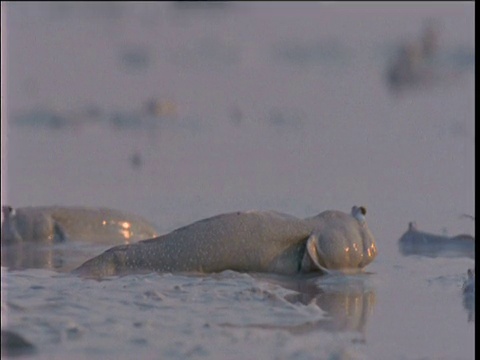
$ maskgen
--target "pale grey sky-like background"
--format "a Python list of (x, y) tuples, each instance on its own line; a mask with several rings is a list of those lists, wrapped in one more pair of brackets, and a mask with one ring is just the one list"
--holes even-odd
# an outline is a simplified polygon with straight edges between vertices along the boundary
[[(440, 51), (445, 53), (474, 48), (474, 3), (362, 3), (287, 3), (282, 2), (181, 7), (172, 3), (127, 4), (3, 3), (2, 119), (3, 141), (2, 201), (21, 206), (46, 204), (112, 206), (139, 212), (166, 226), (228, 210), (271, 207), (303, 216), (329, 208), (348, 210), (354, 204), (365, 204), (376, 226), (396, 236), (412, 220), (435, 233), (446, 227), (452, 231), (469, 231), (471, 224), (457, 218), (462, 213), (474, 212), (474, 71), (461, 71), (456, 77), (454, 65), (441, 69), (438, 84), (392, 94), (385, 79), (388, 62), (399, 44), (420, 38), (424, 22), (433, 18), (438, 23)], [(82, 121), (81, 109), (94, 106), (107, 116), (136, 112), (150, 97), (175, 103), (177, 120), (159, 131), (114, 131), (98, 124), (61, 131), (15, 127), (14, 119), (42, 109)], [(141, 154), (144, 164), (141, 171), (132, 170), (127, 159), (133, 151)], [(129, 67), (128, 53), (138, 54), (140, 60)]]
[[(361, 304), (355, 310), (338, 308), (329, 321), (361, 323), (363, 342), (346, 340), (346, 333), (311, 330), (299, 335), (277, 329), (293, 319), (309, 324), (313, 316), (322, 322), (327, 310), (284, 302), (285, 291), (239, 274), (226, 279), (151, 276), (142, 282), (125, 278), (100, 284), (83, 282), (73, 277), (58, 278), (47, 273), (8, 273), (9, 294), (16, 305), (11, 317), (14, 328), (38, 345), (44, 358), (94, 355), (93, 348), (112, 358), (134, 354), (141, 357), (184, 358), (193, 347), (212, 359), (224, 358), (223, 350), (251, 352), (259, 357), (322, 358), (315, 351), (339, 342), (371, 359), (440, 358), (472, 359), (474, 352), (474, 321), (468, 323), (461, 291), (462, 278), (474, 264), (470, 258), (440, 259), (400, 256), (397, 241), (414, 220), (420, 230), (440, 234), (475, 233), (474, 222), (460, 214), (475, 215), (475, 161), (474, 2), (246, 2), (212, 3), (152, 2), (59, 3), (55, 2), (2, 2), (1, 135), (1, 204), (15, 207), (48, 205), (109, 207), (144, 216), (165, 232), (213, 215), (238, 210), (271, 209), (300, 217), (312, 216), (329, 208), (349, 212), (353, 205), (365, 205), (370, 229), (376, 238), (379, 254), (355, 289), (340, 286), (337, 304)], [(426, 24), (434, 23), (439, 45), (432, 62), (416, 52)], [(387, 74), (396, 62), (401, 66), (418, 66), (419, 73), (395, 89)], [(74, 341), (55, 342), (63, 327), (73, 323), (82, 335)], [(172, 310), (162, 311), (142, 294), (151, 294), (154, 287)], [(251, 330), (259, 318), (277, 330)], [(155, 316), (136, 306), (139, 295)], [(319, 294), (332, 290), (318, 279)], [(226, 322), (240, 324), (235, 330), (218, 326)], [(60, 306), (45, 306), (54, 297)], [(184, 290), (171, 294), (175, 283)], [(212, 326), (204, 328), (204, 315)], [(405, 58), (396, 58), (403, 48)], [(147, 326), (131, 328), (136, 322)], [(282, 299), (273, 304), (265, 299)]]

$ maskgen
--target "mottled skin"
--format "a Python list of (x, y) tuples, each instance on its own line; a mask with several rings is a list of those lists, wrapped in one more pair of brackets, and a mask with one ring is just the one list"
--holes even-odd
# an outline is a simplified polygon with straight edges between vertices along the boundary
[[(272, 211), (254, 211), (223, 214), (199, 221), (162, 236), (133, 244), (113, 247), (102, 254), (88, 261), (78, 268), (75, 273), (86, 276), (98, 277), (143, 272), (219, 272), (227, 269), (245, 272), (269, 272), (283, 274), (294, 274), (300, 272), (361, 269), (376, 257), (376, 247), (374, 239), (363, 218), (358, 219), (352, 215), (365, 214), (365, 209), (354, 207), (351, 215), (338, 211), (326, 211), (312, 218), (302, 219)], [(317, 254), (331, 258), (316, 258)]]
[(433, 257), (442, 256), (464, 256), (473, 257), (475, 250), (475, 240), (473, 236), (466, 234), (462, 234), (450, 237), (451, 236), (439, 235), (418, 230), (415, 222), (410, 222), (408, 231), (405, 232), (399, 240), (399, 247), (401, 252), (405, 255), (409, 255), (413, 254)]
[(4, 218), (1, 231), (2, 245), (33, 242), (39, 244), (57, 243), (70, 240), (88, 241), (94, 243), (112, 245), (122, 243), (126, 244), (131, 242), (158, 236), (158, 232), (155, 227), (140, 217), (111, 209), (103, 208), (68, 207), (53, 206), (41, 207), (26, 207), (14, 209), (6, 205), (3, 209)]

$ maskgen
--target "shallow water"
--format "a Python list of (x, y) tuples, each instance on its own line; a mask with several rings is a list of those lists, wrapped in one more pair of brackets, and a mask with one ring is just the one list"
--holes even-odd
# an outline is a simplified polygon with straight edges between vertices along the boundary
[(442, 260), (396, 258), (397, 262), (388, 265), (377, 262), (367, 274), (344, 276), (337, 275), (305, 278), (286, 278), (272, 275), (244, 274), (228, 271), (219, 274), (204, 276), (163, 274), (135, 275), (101, 281), (85, 280), (44, 270), (32, 270), (3, 272), (2, 293), (7, 292), (7, 298), (2, 301), (2, 312), (7, 313), (6, 320), (9, 330), (17, 332), (36, 345), (38, 358), (129, 358), (136, 355), (142, 358), (239, 358), (251, 357), (291, 359), (328, 359), (332, 358), (377, 359), (387, 358), (402, 359), (468, 359), (474, 356), (474, 321), (463, 304), (462, 285), (466, 277), (462, 269), (471, 265), (471, 261), (456, 258), (447, 263)]
[[(474, 215), (474, 67), (468, 60), (474, 49), (474, 4), (372, 5), (358, 7), (326, 3), (295, 5), (289, 3), (186, 7), (166, 3), (101, 5), (93, 10), (87, 5), (2, 4), (2, 47), (9, 50), (2, 53), (2, 94), (2, 203), (16, 207), (49, 205), (110, 207), (145, 217), (164, 232), (216, 214), (240, 210), (271, 209), (305, 218), (330, 208), (348, 212), (352, 205), (366, 205), (369, 226), (377, 241), (379, 255), (362, 275), (292, 278), (263, 274), (242, 274), (230, 271), (209, 275), (165, 274), (134, 275), (97, 282), (51, 271), (58, 262), (40, 261), (37, 269), (11, 270), (2, 267), (2, 328), (15, 332), (35, 346), (34, 359), (88, 358), (241, 359), (474, 359), (475, 305), (461, 288), (475, 262), (471, 257), (401, 256), (397, 242), (413, 220), (421, 231), (452, 236), (463, 233), (475, 235), (474, 223), (460, 214)], [(433, 17), (441, 23), (440, 46), (446, 72), (435, 82), (393, 93), (384, 79), (392, 48), (404, 40), (419, 37), (424, 19)], [(73, 244), (57, 250), (65, 265), (104, 250)], [(153, 97), (163, 101), (161, 121), (145, 115), (142, 104)]]

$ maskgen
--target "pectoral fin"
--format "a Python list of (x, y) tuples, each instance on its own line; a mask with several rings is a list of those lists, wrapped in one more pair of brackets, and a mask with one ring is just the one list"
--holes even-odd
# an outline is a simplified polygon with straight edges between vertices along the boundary
[(331, 272), (328, 269), (321, 265), (321, 256), (316, 245), (318, 241), (318, 236), (314, 234), (311, 234), (307, 241), (305, 254), (302, 260), (302, 271), (307, 272), (311, 271), (315, 269), (327, 273)]

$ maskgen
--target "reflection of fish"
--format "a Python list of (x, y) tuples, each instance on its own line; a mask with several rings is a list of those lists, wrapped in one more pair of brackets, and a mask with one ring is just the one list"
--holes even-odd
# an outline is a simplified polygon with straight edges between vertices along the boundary
[(311, 324), (314, 328), (319, 328), (330, 331), (357, 331), (363, 333), (368, 318), (372, 311), (375, 304), (375, 291), (365, 284), (368, 277), (361, 275), (351, 275), (339, 277), (335, 275), (324, 279), (320, 279), (293, 281), (289, 284), (285, 282), (285, 287), (298, 291), (298, 294), (288, 295), (285, 298), (292, 303), (301, 303), (308, 306), (314, 300), (317, 306), (328, 314), (327, 318)]
[[(260, 278), (296, 292), (285, 296), (285, 300), (293, 304), (302, 304), (307, 306), (313, 303), (327, 314), (320, 319), (296, 325), (260, 324), (255, 324), (248, 326), (254, 328), (283, 329), (295, 334), (309, 333), (313, 330), (323, 330), (333, 332), (343, 331), (341, 332), (353, 331), (361, 333), (362, 337), (359, 341), (363, 341), (364, 332), (367, 321), (373, 310), (376, 300), (375, 291), (365, 284), (369, 277), (363, 274), (342, 276), (334, 275), (323, 278), (288, 278), (271, 275), (267, 277), (264, 276)], [(232, 324), (221, 324), (227, 327), (236, 327)]]
[(8, 245), (2, 245), (1, 258), (1, 265), (11, 270), (36, 269), (45, 269), (62, 272), (69, 271), (78, 266), (87, 259), (97, 254), (106, 248), (103, 246), (75, 246), (63, 244), (52, 245), (50, 244), (24, 243), (16, 243)]
[(475, 321), (475, 269), (468, 269), (467, 274), (467, 278), (463, 285), (463, 304), (468, 313), (468, 321)]
[(300, 272), (329, 272), (333, 270), (346, 271), (358, 271), (370, 263), (376, 256), (377, 251), (374, 238), (365, 222), (358, 221), (353, 215), (337, 211), (326, 211), (314, 217), (301, 220), (292, 216), (275, 212), (248, 211), (225, 214), (199, 221), (159, 237), (129, 245), (113, 247), (99, 256), (88, 261), (75, 271), (80, 275), (99, 277), (137, 272), (217, 272), (229, 269), (248, 272), (268, 272), (284, 274), (294, 274)]
[(414, 222), (410, 222), (408, 231), (403, 234), (399, 241), (399, 248), (403, 255), (421, 255), (429, 257), (442, 257), (464, 256), (473, 258), (474, 256), (475, 241), (473, 236), (466, 234), (462, 234), (452, 237), (424, 232), (418, 230)]
[(467, 278), (463, 286), (463, 292), (466, 294), (474, 294), (475, 290), (475, 270), (469, 269), (467, 271)]

